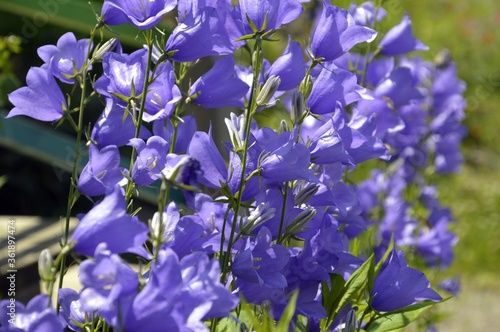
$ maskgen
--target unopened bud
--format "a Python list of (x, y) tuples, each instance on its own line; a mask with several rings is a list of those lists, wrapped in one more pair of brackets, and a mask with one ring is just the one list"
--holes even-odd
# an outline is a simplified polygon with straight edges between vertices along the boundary
[(357, 330), (356, 327), (356, 310), (354, 309), (350, 309), (346, 316), (345, 328), (344, 331), (347, 332), (354, 332)]
[(269, 203), (268, 202), (264, 203), (261, 203), (251, 212), (249, 216), (245, 218), (244, 227), (245, 231), (250, 232), (267, 221), (271, 219), (275, 216), (275, 208), (269, 208)]
[(300, 84), (299, 89), (301, 91), (302, 91), (304, 99), (307, 99), (311, 93), (313, 84), (311, 75), (307, 75), (302, 81)]
[(103, 44), (94, 50), (93, 59), (94, 61), (101, 60), (106, 53), (114, 49), (118, 43), (118, 39), (116, 38), (111, 38)]
[(291, 131), (289, 126), (286, 120), (282, 119), (280, 122), (280, 131), (281, 133), (285, 132), (289, 132)]
[(49, 250), (45, 249), (41, 251), (38, 262), (38, 270), (40, 278), (45, 281), (51, 280), (52, 276), (53, 260), (52, 256)]
[(225, 122), (233, 145), (236, 150), (244, 146), (244, 136), (245, 138), (244, 132), (245, 128), (244, 127), (244, 118), (236, 116), (233, 112), (230, 115), (230, 119), (225, 118)]
[(163, 233), (165, 230), (165, 225), (167, 217), (167, 215), (164, 211), (161, 216), (159, 212), (155, 212), (152, 219), (150, 221), (150, 226), (149, 224), (151, 237), (154, 241), (163, 237)]
[(273, 97), (281, 83), (281, 79), (277, 76), (273, 75), (271, 75), (265, 83), (259, 93), (256, 102), (258, 107), (259, 106), (266, 106), (271, 98)]
[(294, 125), (300, 124), (302, 122), (305, 108), (304, 105), (304, 97), (301, 91), (295, 90), (293, 93), (292, 97), (292, 101), (291, 118)]
[(296, 196), (295, 194), (294, 201), (295, 205), (299, 205), (303, 204), (307, 202), (317, 193), (319, 189), (318, 185), (314, 183), (310, 183), (305, 187), (298, 192)]
[(317, 212), (316, 209), (312, 208), (313, 207), (308, 207), (296, 216), (292, 221), (287, 227), (286, 232), (289, 235), (293, 235), (303, 230), (309, 221), (315, 216)]

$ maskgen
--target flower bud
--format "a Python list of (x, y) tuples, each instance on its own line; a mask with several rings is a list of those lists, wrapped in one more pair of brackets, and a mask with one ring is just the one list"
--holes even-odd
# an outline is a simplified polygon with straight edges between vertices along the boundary
[(281, 80), (278, 76), (272, 75), (271, 75), (265, 83), (263, 87), (261, 89), (256, 100), (257, 106), (266, 106), (271, 98), (273, 97), (279, 86), (281, 82)]
[(311, 93), (313, 84), (311, 75), (307, 75), (302, 81), (299, 86), (299, 90), (302, 91), (304, 100), (305, 99), (307, 99)]
[(345, 327), (344, 331), (347, 332), (355, 332), (356, 330), (356, 310), (354, 309), (350, 309), (346, 316)]
[(38, 262), (38, 270), (40, 278), (45, 281), (51, 280), (52, 276), (53, 260), (52, 256), (49, 250), (45, 249), (41, 251)]
[(93, 61), (101, 60), (106, 53), (114, 49), (118, 43), (118, 39), (116, 38), (111, 38), (103, 44), (98, 47), (94, 50), (93, 57)]
[(291, 118), (294, 125), (300, 124), (302, 122), (304, 114), (304, 97), (303, 95), (300, 91), (296, 90), (293, 92), (292, 99), (292, 105)]
[(236, 116), (233, 112), (230, 115), (230, 119), (225, 118), (225, 122), (233, 145), (236, 150), (244, 146), (244, 136), (245, 138), (244, 132), (245, 128), (244, 127), (244, 118)]
[(164, 230), (165, 232), (165, 227), (167, 216), (168, 215), (164, 212), (162, 213), (161, 218), (159, 212), (155, 212), (152, 219), (151, 218), (149, 226), (150, 230), (151, 238), (154, 242), (158, 239), (162, 239), (163, 235)]
[(296, 216), (292, 221), (287, 227), (286, 232), (287, 235), (293, 235), (303, 230), (309, 221), (315, 216), (317, 212), (315, 208), (309, 207), (308, 207)]
[(289, 126), (286, 120), (282, 119), (280, 122), (280, 131), (281, 133), (285, 132), (289, 132), (291, 131)]
[(261, 203), (251, 212), (249, 216), (245, 218), (244, 225), (244, 229), (246, 232), (250, 232), (267, 221), (271, 219), (275, 216), (275, 208), (269, 208), (269, 203), (267, 202), (265, 203)]
[(311, 183), (302, 189), (295, 195), (294, 200), (295, 205), (299, 205), (303, 204), (307, 202), (317, 193), (319, 189), (318, 185), (314, 183)]

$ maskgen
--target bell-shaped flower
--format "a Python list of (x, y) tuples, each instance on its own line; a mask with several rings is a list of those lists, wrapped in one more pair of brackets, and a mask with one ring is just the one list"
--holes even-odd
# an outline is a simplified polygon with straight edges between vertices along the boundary
[(85, 315), (91, 316), (93, 312), (86, 312), (81, 308), (80, 295), (74, 290), (70, 288), (61, 288), (58, 292), (58, 296), (60, 307), (60, 311), (59, 315), (65, 323), (71, 330), (76, 331), (81, 331), (82, 329), (77, 325), (85, 324)]
[(126, 170), (120, 167), (120, 154), (118, 149), (116, 146), (112, 145), (107, 146), (100, 150), (92, 143), (89, 148), (89, 161), (80, 175), (78, 183), (78, 190), (85, 195), (92, 196), (96, 196), (105, 194), (113, 190), (116, 185), (124, 178), (123, 173)]
[[(47, 331), (60, 332), (64, 331), (64, 326), (53, 307), (47, 306), (50, 302), (49, 296), (45, 294), (40, 294), (33, 297), (26, 306), (18, 300), (12, 301), (14, 298), (2, 300), (0, 302), (0, 322), (1, 326), (0, 331), (10, 332), (35, 331)], [(7, 276), (7, 281), (9, 280)]]
[(374, 26), (375, 22), (379, 22), (383, 20), (387, 13), (385, 9), (379, 6), (378, 9), (372, 1), (367, 1), (358, 6), (356, 3), (351, 3), (350, 8), (349, 6), (349, 11), (352, 16), (357, 24), (360, 25), (372, 27)]
[(89, 256), (93, 255), (98, 245), (103, 242), (107, 244), (107, 249), (112, 253), (119, 253), (132, 252), (147, 257), (148, 256), (143, 247), (148, 235), (148, 230), (147, 226), (139, 221), (137, 217), (133, 217), (127, 214), (126, 202), (121, 188), (117, 186), (112, 193), (106, 195), (104, 199), (93, 207), (89, 212), (82, 217), (79, 217), (80, 221), (75, 230), (72, 237), (72, 241), (75, 241), (74, 252)]
[(272, 239), (271, 233), (267, 228), (262, 227), (252, 243), (249, 237), (245, 246), (236, 256), (232, 265), (232, 272), (237, 278), (237, 284), (244, 282), (256, 283), (271, 288), (283, 288), (287, 286), (286, 280), (281, 271), (285, 266), (289, 260), (290, 254), (284, 246), (276, 244), (271, 245)]
[(310, 95), (307, 100), (307, 104), (313, 114), (324, 114), (334, 112), (338, 101), (342, 106), (346, 106), (356, 101), (363, 99), (373, 99), (366, 93), (366, 89), (358, 85), (356, 75), (346, 70), (338, 68), (328, 68), (324, 67), (315, 81)]
[(161, 178), (161, 173), (165, 166), (169, 149), (169, 143), (159, 136), (152, 136), (145, 142), (141, 139), (132, 138), (128, 144), (136, 149), (137, 153), (137, 157), (132, 172), (132, 180), (139, 185), (148, 185)]
[(82, 39), (77, 41), (75, 36), (72, 32), (68, 32), (59, 38), (57, 45), (47, 45), (40, 47), (37, 51), (39, 56), (45, 63), (49, 72), (56, 77), (62, 82), (70, 84), (74, 83), (73, 77), (80, 72), (84, 63), (89, 47), (90, 39)]
[(430, 283), (424, 274), (420, 271), (409, 267), (402, 251), (393, 250), (387, 262), (375, 279), (373, 288), (371, 292), (371, 305), (375, 310), (384, 312), (393, 311), (400, 309), (422, 300), (429, 300), (437, 302), (442, 300), (440, 295), (430, 288)]
[(159, 23), (163, 15), (174, 9), (177, 4), (177, 0), (157, 0), (153, 1), (145, 0), (106, 0), (104, 3), (101, 14), (103, 15), (105, 23), (109, 25), (116, 25), (123, 24), (128, 22), (137, 28), (143, 30), (147, 30), (152, 28)]
[(146, 111), (143, 115), (143, 120), (149, 122), (168, 118), (173, 114), (176, 102), (181, 99), (181, 93), (175, 82), (175, 74), (172, 66), (170, 62), (166, 62), (159, 65), (156, 71), (157, 75), (154, 81), (149, 85), (146, 99), (145, 110)]
[(363, 42), (370, 42), (374, 40), (377, 35), (377, 32), (365, 26), (357, 25), (354, 19), (347, 10), (331, 5), (329, 1), (323, 0), (323, 10), (320, 18), (316, 23), (311, 42), (311, 48), (312, 54), (315, 59), (322, 59), (326, 61), (333, 60), (341, 56), (357, 44)]
[[(192, 116), (186, 116), (181, 118), (183, 119), (177, 123), (177, 129), (176, 133), (177, 137), (175, 146), (173, 152), (179, 154), (184, 153), (187, 151), (194, 134), (197, 130), (197, 126), (196, 119)], [(174, 128), (170, 120), (166, 120), (153, 121), (153, 134), (161, 137), (167, 141), (167, 142), (171, 142), (173, 140)]]
[(290, 35), (288, 39), (288, 44), (282, 55), (273, 63), (267, 71), (267, 76), (271, 76), (274, 75), (280, 78), (281, 80), (278, 90), (283, 91), (290, 90), (296, 88), (304, 77), (307, 67), (304, 58), (302, 48), (298, 42), (293, 42)]
[(32, 67), (28, 72), (26, 79), (27, 86), (19, 88), (8, 95), (9, 101), (15, 106), (9, 113), (6, 118), (19, 115), (24, 115), (42, 121), (50, 122), (60, 120), (67, 109), (67, 104), (63, 94), (52, 74), (45, 69), (36, 67)]
[(260, 164), (262, 178), (263, 177), (270, 183), (280, 183), (288, 181), (292, 181), (300, 179), (304, 179), (315, 183), (317, 179), (312, 171), (308, 169), (310, 162), (310, 155), (309, 150), (304, 144), (296, 142), (296, 136), (285, 132), (281, 138), (277, 138), (277, 142), (282, 142), (283, 144), (272, 146), (268, 146), (269, 150), (265, 149), (269, 152), (264, 152), (265, 156)]
[(234, 58), (231, 56), (227, 56), (216, 61), (212, 68), (193, 83), (189, 91), (190, 96), (193, 98), (193, 102), (203, 107), (210, 108), (214, 108), (228, 106), (243, 107), (243, 98), (249, 90), (249, 86), (244, 82), (238, 78), (234, 69)]
[(224, 160), (214, 142), (212, 136), (212, 129), (210, 126), (208, 133), (202, 132), (200, 131), (196, 132), (189, 146), (188, 153), (190, 155), (196, 156), (200, 162), (203, 173), (200, 177), (199, 180), (203, 185), (214, 188), (220, 188), (222, 183), (226, 183), (228, 176), (228, 171)]
[[(129, 144), (130, 139), (135, 137), (136, 128), (130, 114), (125, 115), (126, 107), (117, 100), (110, 98), (106, 98), (106, 107), (95, 124), (91, 134), (92, 141), (96, 143), (97, 147), (101, 149), (109, 145), (115, 145), (119, 147)], [(139, 137), (143, 139), (150, 138), (151, 134), (145, 127), (141, 126)]]
[[(79, 270), (79, 278), (83, 288), (80, 294), (80, 309), (89, 312), (96, 312), (113, 326), (120, 326), (122, 316), (132, 299), (138, 291), (139, 285), (138, 274), (117, 255), (107, 250), (105, 242), (96, 247), (94, 255), (94, 260), (88, 259), (81, 263)], [(116, 236), (119, 229), (113, 232), (112, 236)]]
[(144, 82), (146, 74), (147, 49), (140, 49), (129, 55), (110, 52), (106, 53), (103, 58), (103, 75), (95, 82), (94, 87), (97, 92), (107, 97), (111, 97), (118, 101), (125, 103), (124, 99), (134, 98), (141, 95), (143, 91)]
[(390, 30), (387, 33), (381, 41), (379, 47), (384, 55), (393, 56), (402, 55), (414, 51), (424, 50), (428, 50), (428, 47), (420, 41), (416, 39), (413, 33), (412, 29), (411, 20), (409, 16), (405, 13), (403, 17), (401, 22)]
[(195, 61), (203, 57), (232, 54), (235, 48), (231, 43), (227, 34), (222, 28), (216, 9), (212, 7), (202, 7), (196, 15), (189, 15), (178, 24), (168, 39), (166, 44), (165, 51), (172, 54), (171, 59), (180, 62), (188, 62)]
[[(253, 34), (254, 32), (248, 20), (249, 19), (258, 31), (269, 31), (278, 29), (283, 25), (291, 22), (298, 18), (303, 13), (303, 8), (300, 2), (296, 0), (241, 0), (239, 3), (239, 7), (241, 14), (241, 20), (246, 34)], [(264, 26), (265, 21), (267, 24)]]

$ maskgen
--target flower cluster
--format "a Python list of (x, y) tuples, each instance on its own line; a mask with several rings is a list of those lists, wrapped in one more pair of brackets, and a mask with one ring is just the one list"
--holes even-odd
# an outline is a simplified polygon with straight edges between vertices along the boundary
[[(58, 303), (53, 310), (44, 294), (33, 299), (15, 323), (3, 321), (0, 331), (35, 331), (42, 323), (53, 331), (113, 329), (117, 331), (200, 331), (235, 326), (259, 328), (259, 324), (238, 314), (250, 305), (247, 316), (280, 318), (290, 314), (287, 324), (312, 330), (337, 330), (354, 326), (369, 329), (397, 310), (401, 313), (419, 300), (441, 301), (423, 273), (408, 266), (403, 248), (421, 256), (428, 265), (445, 267), (451, 264), (456, 237), (447, 229), (453, 215), (438, 202), (436, 189), (426, 181), (430, 172), (444, 173), (457, 171), (461, 163), (460, 144), (463, 135), (464, 84), (457, 79), (455, 66), (448, 59), (434, 64), (408, 54), (428, 48), (413, 35), (410, 18), (405, 14), (400, 23), (384, 34), (374, 30), (386, 11), (370, 1), (346, 10), (324, 1), (317, 9), (296, 0), (242, 0), (234, 7), (231, 1), (163, 0), (106, 0), (100, 20), (89, 39), (77, 40), (71, 32), (61, 37), (57, 44), (41, 47), (38, 52), (45, 64), (28, 72), (27, 85), (9, 95), (13, 108), (7, 117), (23, 115), (42, 121), (69, 121), (76, 129), (78, 147), (84, 132), (82, 115), (90, 98), (100, 98), (105, 106), (98, 120), (87, 130), (89, 162), (79, 175), (75, 163), (68, 207), (82, 194), (96, 201), (94, 207), (83, 216), (71, 237), (62, 238), (62, 250), (44, 278), (53, 287), (56, 273), (68, 252), (79, 255), (81, 290), (59, 289)], [(265, 58), (262, 44), (283, 35), (284, 26), (302, 17), (305, 8), (317, 13), (308, 41), (303, 46), (290, 35), (284, 52), (272, 63)], [(217, 147), (211, 129), (200, 132), (194, 117), (184, 112), (192, 103), (207, 109), (234, 107), (225, 122), (230, 140)], [(95, 42), (101, 26), (130, 23), (143, 33), (146, 46), (127, 55), (117, 40)], [(158, 186), (158, 210), (147, 223), (137, 217), (134, 195), (142, 186)], [(370, 160), (378, 161), (368, 180), (355, 184), (350, 176)], [(61, 91), (60, 84), (77, 85), (82, 91), (80, 105), (72, 105)], [(195, 61), (212, 56), (213, 66), (198, 78), (188, 76)], [(170, 34), (159, 32), (163, 15), (176, 9), (177, 25)], [(257, 120), (272, 114), (284, 115), (277, 127)], [(126, 170), (120, 163), (125, 151), (131, 151), (131, 166)], [(182, 191), (182, 200), (171, 200), (171, 189)], [(369, 229), (376, 235), (373, 241), (361, 242)], [(102, 65), (102, 71), (96, 79), (90, 73)], [(122, 254), (140, 263), (133, 266)]]

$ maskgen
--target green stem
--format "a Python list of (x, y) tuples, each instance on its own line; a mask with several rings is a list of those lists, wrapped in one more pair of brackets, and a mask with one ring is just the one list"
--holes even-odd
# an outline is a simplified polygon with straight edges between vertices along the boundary
[[(253, 58), (253, 77), (252, 90), (250, 98), (250, 105), (245, 111), (245, 117), (244, 121), (245, 129), (245, 138), (242, 153), (242, 161), (241, 168), (242, 166), (239, 188), (236, 199), (236, 205), (233, 207), (234, 213), (226, 255), (223, 256), (223, 263), (221, 267), (222, 271), (221, 281), (224, 285), (226, 281), (226, 277), (228, 270), (232, 247), (240, 211), (245, 183), (246, 163), (247, 165), (248, 152), (252, 118), (257, 109), (258, 81), (260, 71), (262, 63), (262, 40), (257, 33), (255, 42)], [(225, 224), (228, 220), (224, 220), (224, 228)]]
[[(138, 117), (136, 123), (135, 138), (139, 138), (143, 115), (145, 110), (145, 105), (147, 94), (147, 90), (149, 86), (152, 82), (149, 82), (150, 76), (152, 58), (153, 46), (153, 41), (152, 30), (146, 30), (145, 35), (146, 43), (148, 47), (148, 52), (145, 75), (141, 97)], [(127, 204), (130, 202), (133, 192), (135, 185), (130, 179), (127, 184), (126, 191), (126, 200)], [(131, 176), (137, 155), (136, 150), (132, 148), (129, 170), (129, 175)], [(129, 205), (129, 212), (133, 210), (133, 206)]]
[(287, 199), (288, 199), (288, 190), (289, 184), (287, 181), (285, 184), (285, 191), (283, 195), (283, 203), (282, 207), (280, 223), (277, 241), (278, 245), (283, 239), (283, 233), (282, 235), (283, 229), (285, 216)]
[[(81, 95), (79, 108), (78, 121), (76, 125), (76, 136), (75, 156), (73, 162), (66, 212), (64, 236), (62, 240), (62, 250), (60, 254), (60, 260), (54, 263), (55, 270), (51, 279), (52, 280), (49, 289), (49, 301), (52, 297), (53, 291), (54, 289), (53, 284), (55, 281), (56, 272), (58, 269), (60, 278), (59, 277), (58, 289), (63, 288), (64, 273), (66, 262), (66, 256), (69, 251), (63, 250), (68, 247), (70, 225), (71, 213), (72, 209), (78, 198), (78, 191), (76, 182), (78, 170), (78, 165), (80, 157), (80, 152), (82, 137), (82, 131), (83, 115), (85, 106), (87, 82), (87, 75), (90, 65), (91, 51), (94, 37), (99, 25), (98, 23), (91, 31), (89, 44), (85, 61), (82, 66), (82, 70), (80, 78), (81, 91)], [(56, 309), (57, 313), (59, 313), (60, 307), (58, 299)]]

